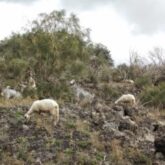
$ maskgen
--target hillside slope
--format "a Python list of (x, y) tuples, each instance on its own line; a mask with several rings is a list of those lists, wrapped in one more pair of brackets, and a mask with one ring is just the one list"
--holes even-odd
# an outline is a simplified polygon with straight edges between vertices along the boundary
[[(164, 140), (165, 124), (165, 84), (163, 79), (165, 67), (164, 62), (156, 66), (152, 64), (142, 66), (135, 56), (133, 63), (128, 66), (125, 64), (115, 67), (110, 52), (104, 45), (94, 43), (90, 40), (89, 29), (83, 29), (79, 24), (78, 18), (73, 14), (67, 16), (64, 10), (60, 11), (54, 11), (49, 14), (40, 14), (38, 19), (33, 21), (23, 34), (14, 34), (10, 37), (0, 42), (0, 90), (4, 89), (8, 85), (21, 92), (21, 84), (27, 84), (28, 79), (31, 74), (36, 83), (37, 90), (30, 90), (22, 91), (23, 97), (21, 100), (8, 99), (0, 98), (0, 164), (5, 165), (75, 165), (146, 165), (157, 164), (161, 165), (165, 164), (164, 152), (165, 144)], [(23, 117), (34, 100), (42, 98), (53, 98), (60, 104), (60, 120), (56, 127), (53, 126), (49, 114), (32, 114), (32, 118), (28, 121)], [(135, 107), (123, 105), (115, 105), (114, 103), (117, 98), (126, 93), (134, 94), (137, 102)], [(75, 80), (81, 97), (77, 98), (75, 92), (70, 84), (71, 80)], [(92, 100), (84, 98), (83, 91), (94, 96)], [(135, 83), (131, 84), (122, 82), (127, 78), (133, 79)]]
[[(154, 141), (157, 136), (164, 133), (158, 130), (163, 128), (165, 124), (164, 122), (165, 114), (158, 114), (157, 110), (150, 108), (146, 108), (140, 105), (135, 108), (131, 108), (126, 106), (115, 106), (112, 101), (107, 101), (99, 97), (98, 96), (92, 104), (93, 105), (87, 104), (78, 105), (74, 103), (62, 103), (60, 106), (60, 121), (56, 127), (53, 126), (49, 114), (33, 114), (31, 121), (26, 121), (23, 115), (25, 114), (29, 107), (32, 100), (25, 104), (21, 105), (21, 102), (15, 106), (9, 107), (8, 106), (0, 107), (0, 112), (1, 134), (0, 139), (1, 143), (0, 150), (0, 164), (10, 165), (19, 164), (40, 164), (41, 162), (45, 165), (52, 164), (56, 164), (60, 165), (65, 164), (114, 164), (118, 165), (131, 164), (151, 164), (154, 162), (158, 162), (163, 165), (165, 162), (161, 154), (157, 155), (154, 154), (155, 150)], [(155, 125), (160, 129), (155, 129)], [(124, 90), (127, 86), (123, 86)]]

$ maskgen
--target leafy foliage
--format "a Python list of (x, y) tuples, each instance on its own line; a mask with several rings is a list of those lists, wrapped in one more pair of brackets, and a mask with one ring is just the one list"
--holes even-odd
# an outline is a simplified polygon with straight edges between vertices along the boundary
[[(61, 95), (66, 95), (67, 88), (63, 91), (62, 85), (66, 86), (68, 80), (72, 78), (79, 79), (89, 79), (90, 75), (89, 72), (91, 68), (89, 66), (90, 57), (94, 55), (98, 57), (99, 65), (103, 65), (104, 64), (107, 68), (113, 65), (113, 61), (110, 54), (109, 50), (104, 46), (100, 44), (95, 44), (90, 41), (89, 33), (89, 29), (83, 29), (79, 24), (79, 20), (75, 14), (71, 14), (67, 17), (64, 9), (60, 11), (54, 11), (49, 14), (43, 13), (39, 15), (37, 19), (32, 22), (30, 26), (26, 28), (24, 34), (18, 34), (14, 33), (11, 37), (0, 42), (0, 74), (7, 79), (13, 79), (18, 83), (18, 81), (26, 81), (26, 76), (28, 71), (30, 70), (35, 74), (35, 78), (39, 87), (38, 92), (39, 95), (46, 95), (60, 97), (65, 97)], [(56, 87), (55, 85), (58, 80), (58, 84)]]

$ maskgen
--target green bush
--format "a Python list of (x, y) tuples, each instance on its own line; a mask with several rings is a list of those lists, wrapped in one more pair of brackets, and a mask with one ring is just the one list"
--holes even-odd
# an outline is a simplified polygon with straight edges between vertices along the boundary
[(81, 75), (82, 73), (85, 69), (86, 68), (85, 64), (81, 61), (79, 60), (77, 60), (73, 62), (69, 65), (69, 69), (71, 73), (71, 75)]
[(70, 101), (72, 97), (72, 93), (69, 85), (68, 85), (64, 82), (63, 81), (59, 81), (58, 83), (49, 82), (45, 82), (43, 81), (38, 84), (37, 89), (38, 97), (44, 98), (47, 97), (54, 97), (56, 99), (62, 99), (66, 101)]
[(153, 86), (155, 87), (152, 86), (151, 88), (150, 86), (145, 88), (144, 89), (140, 95), (140, 98), (143, 104), (150, 105), (154, 106), (165, 107), (165, 83), (160, 84), (158, 87)]
[(111, 74), (110, 67), (109, 67), (105, 65), (99, 70), (98, 77), (100, 81), (109, 82), (111, 79)]
[(147, 76), (142, 76), (144, 77), (138, 77), (135, 81), (135, 85), (139, 88), (153, 84), (152, 83), (152, 82), (151, 78)]
[(31, 98), (35, 98), (35, 97), (37, 94), (37, 90), (36, 89), (26, 88), (25, 88), (23, 92), (23, 96), (26, 97), (30, 96)]
[[(33, 21), (31, 25), (24, 34), (14, 34), (10, 37), (0, 42), (0, 57), (2, 57), (0, 60), (0, 73), (2, 73), (2, 82), (7, 85), (6, 81), (10, 80), (14, 80), (14, 84), (9, 82), (14, 87), (18, 85), (22, 81), (27, 81), (26, 78), (28, 71), (32, 71), (37, 84), (37, 91), (38, 97), (53, 97), (58, 98), (65, 101), (70, 100), (72, 96), (68, 82), (72, 78), (78, 81), (90, 80), (90, 82), (97, 82), (98, 78), (98, 71), (100, 70), (100, 77), (101, 81), (109, 81), (110, 77), (108, 66), (113, 66), (113, 61), (110, 52), (104, 45), (98, 44), (97, 45), (86, 39), (89, 38), (89, 34), (87, 34), (85, 29), (80, 26), (76, 15), (72, 14), (69, 16), (66, 15), (64, 10), (60, 11), (54, 11), (49, 14), (43, 14), (39, 15), (39, 19)], [(93, 68), (93, 72), (90, 66), (90, 56), (94, 56), (93, 55), (97, 57), (97, 69)], [(34, 95), (32, 91), (25, 91), (25, 96)], [(100, 69), (101, 66), (104, 68)]]
[(8, 64), (6, 70), (7, 68), (6, 72), (8, 72), (14, 77), (18, 77), (22, 75), (26, 70), (28, 66), (28, 62), (22, 59), (14, 58), (16, 59), (12, 59)]
[(99, 93), (101, 93), (101, 97), (102, 97), (107, 100), (112, 100), (116, 98), (120, 95), (121, 95), (121, 91), (117, 88), (116, 87), (112, 87), (109, 83), (104, 83), (106, 84), (103, 84), (101, 88), (101, 92)]

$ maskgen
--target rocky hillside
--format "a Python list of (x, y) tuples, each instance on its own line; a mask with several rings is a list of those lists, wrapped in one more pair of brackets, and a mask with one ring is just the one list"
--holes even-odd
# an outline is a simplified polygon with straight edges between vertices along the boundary
[[(158, 55), (159, 51), (153, 52), (153, 63), (145, 65), (137, 55), (131, 57), (130, 64), (122, 64), (115, 67), (110, 52), (104, 45), (95, 43), (90, 40), (89, 29), (85, 29), (80, 26), (78, 18), (73, 14), (67, 16), (64, 10), (60, 11), (54, 11), (49, 14), (43, 13), (26, 28), (23, 34), (14, 34), (9, 38), (0, 41), (0, 89), (2, 90), (7, 86), (21, 92), (23, 96), (20, 100), (0, 98), (0, 165), (107, 165), (165, 165), (165, 143), (164, 139), (165, 127), (165, 85), (164, 81), (165, 69), (165, 60)], [(60, 104), (60, 121), (54, 128), (49, 114), (33, 114), (29, 122), (23, 117), (31, 105), (33, 101), (42, 98), (53, 98)], [(132, 93), (136, 99), (136, 105), (132, 107), (128, 105), (115, 105), (114, 102), (123, 94)], [(28, 86), (28, 82), (29, 76), (32, 76), (37, 88), (22, 90), (22, 87)], [(135, 80), (133, 84), (122, 81), (127, 79)], [(71, 80), (75, 80), (77, 86), (71, 86)]]
[[(0, 110), (0, 127), (1, 131), (0, 138), (0, 164), (9, 165), (28, 165), (39, 164), (50, 165), (54, 164), (61, 165), (66, 164), (83, 165), (87, 164), (94, 165), (98, 164), (107, 165), (113, 164), (118, 165), (145, 165), (156, 164), (163, 165), (165, 162), (164, 155), (164, 146), (158, 144), (156, 149), (154, 140), (164, 136), (165, 126), (165, 113), (157, 109), (144, 107), (139, 104), (136, 107), (132, 108), (128, 106), (120, 106), (114, 105), (113, 101), (107, 101), (98, 96), (91, 104), (83, 102), (79, 104), (68, 102), (62, 102), (60, 105), (60, 121), (56, 127), (53, 126), (49, 114), (33, 114), (30, 121), (25, 121), (24, 114), (28, 109), (32, 100), (25, 102), (21, 102), (10, 100), (1, 105)], [(123, 85), (123, 89), (129, 88), (129, 85)], [(11, 102), (16, 105), (11, 106), (8, 102)], [(132, 91), (136, 87), (131, 87)], [(102, 92), (100, 88), (98, 92)], [(154, 153), (157, 149), (158, 153)], [(114, 83), (113, 86), (118, 85)]]

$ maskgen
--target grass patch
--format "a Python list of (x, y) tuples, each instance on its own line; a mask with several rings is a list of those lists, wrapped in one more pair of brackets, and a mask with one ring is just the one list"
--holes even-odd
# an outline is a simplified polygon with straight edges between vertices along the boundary
[(7, 100), (3, 98), (0, 99), (0, 107), (7, 107), (22, 106), (27, 106), (31, 105), (34, 100), (28, 97), (29, 98), (20, 99), (22, 100), (18, 99), (11, 99)]
[(66, 121), (65, 125), (67, 127), (65, 128), (72, 129), (76, 129), (76, 122), (71, 120), (70, 121)]
[(123, 150), (120, 144), (120, 141), (116, 139), (115, 139), (111, 141), (111, 149), (112, 151), (111, 156), (112, 162), (116, 165), (122, 165), (124, 160), (123, 155)]
[(90, 147), (91, 146), (91, 142), (89, 141), (78, 141), (77, 144), (81, 149), (86, 149)]
[(104, 146), (103, 141), (102, 143), (99, 139), (99, 132), (92, 132), (90, 135), (90, 140), (93, 147), (100, 151), (103, 151), (104, 150)]

